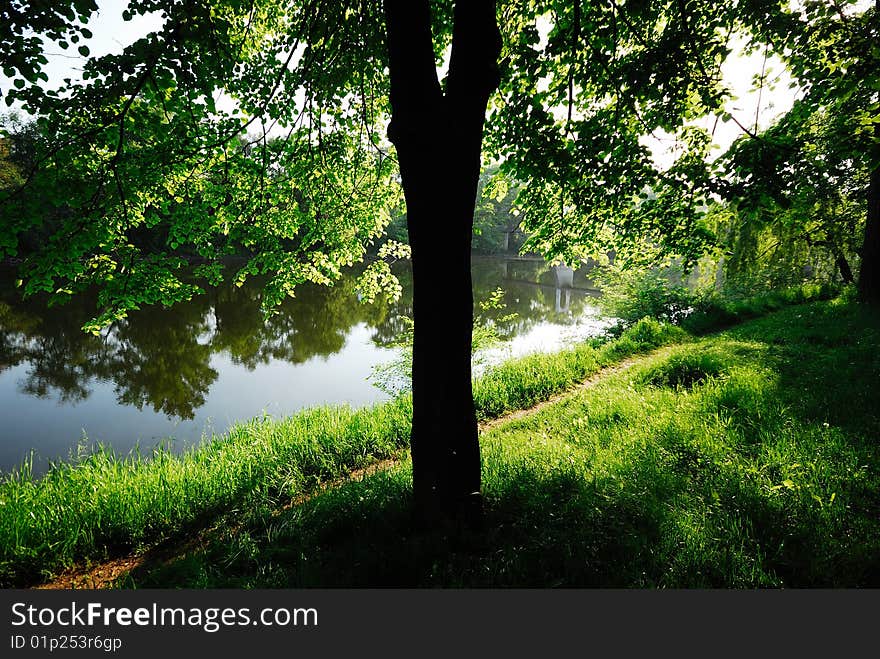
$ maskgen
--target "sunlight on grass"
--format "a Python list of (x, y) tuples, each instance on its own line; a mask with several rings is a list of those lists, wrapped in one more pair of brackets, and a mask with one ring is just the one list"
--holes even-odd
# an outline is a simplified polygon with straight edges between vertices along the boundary
[[(353, 470), (382, 459), (404, 455), (410, 439), (411, 401), (406, 395), (388, 403), (357, 410), (342, 406), (310, 409), (284, 419), (257, 419), (240, 425), (179, 456), (164, 451), (121, 457), (103, 448), (75, 463), (58, 463), (42, 478), (34, 478), (27, 464), (5, 478), (0, 487), (0, 584), (26, 584), (43, 578), (76, 561), (95, 560), (148, 546), (200, 524), (240, 501), (287, 500)], [(606, 345), (581, 345), (554, 355), (534, 355), (511, 361), (489, 370), (474, 386), (478, 417), (484, 420), (532, 404), (568, 388), (607, 365), (624, 358), (686, 337), (681, 329), (645, 319)]]
[[(121, 585), (180, 585), (237, 587), (342, 585), (357, 586), (579, 586), (690, 587), (876, 586), (880, 577), (880, 482), (876, 444), (880, 392), (872, 384), (880, 373), (878, 320), (857, 309), (824, 303), (790, 309), (702, 341), (673, 347), (531, 415), (494, 428), (482, 437), (486, 518), (483, 532), (472, 533), (449, 527), (420, 529), (409, 518), (408, 465), (330, 490), (290, 511), (254, 510), (242, 530), (221, 529), (205, 548), (163, 566), (146, 567), (128, 576)], [(868, 390), (868, 398), (849, 408), (847, 425), (836, 425), (815, 414), (821, 403)], [(813, 386), (815, 364), (825, 364), (823, 386)], [(231, 553), (228, 547), (247, 545), (250, 554)]]
[[(282, 420), (256, 419), (179, 457), (166, 453), (122, 458), (100, 451), (75, 464), (59, 464), (43, 478), (33, 479), (26, 466), (0, 483), (0, 575), (9, 584), (31, 583), (73, 562), (116, 555), (202, 528), (202, 548), (157, 565), (147, 563), (128, 575), (120, 585), (201, 587), (501, 585), (539, 586), (582, 585), (669, 587), (847, 586), (880, 584), (880, 478), (878, 472), (880, 325), (876, 316), (853, 305), (832, 301), (795, 306), (696, 342), (677, 328), (643, 320), (608, 345), (582, 345), (557, 355), (524, 358), (493, 368), (474, 388), (481, 419), (539, 402), (619, 360), (666, 345), (632, 365), (529, 415), (492, 428), (482, 437), (483, 487), (487, 507), (484, 530), (472, 532), (445, 525), (426, 530), (412, 520), (410, 465), (406, 456), (411, 409), (407, 398), (369, 409), (319, 408)], [(400, 461), (387, 470), (324, 490), (315, 487), (388, 456)]]

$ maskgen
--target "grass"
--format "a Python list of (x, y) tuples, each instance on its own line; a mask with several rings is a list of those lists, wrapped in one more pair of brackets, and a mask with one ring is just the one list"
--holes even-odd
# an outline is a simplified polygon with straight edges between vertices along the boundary
[(483, 533), (460, 532), (453, 528), (417, 529), (410, 518), (409, 463), (326, 491), (300, 505), (282, 511), (268, 504), (252, 506), (232, 524), (221, 522), (204, 537), (202, 547), (164, 563), (144, 564), (119, 582), (124, 586), (252, 587), (375, 586), (855, 587), (880, 585), (880, 371), (880, 318), (857, 306), (838, 300), (792, 307), (701, 340), (672, 346), (526, 417), (493, 428), (481, 439), (486, 517)]
[[(683, 319), (681, 325), (688, 331), (694, 334), (702, 334), (737, 324), (746, 320), (757, 318), (792, 305), (815, 301), (832, 299), (841, 292), (837, 287), (827, 284), (806, 283), (801, 285), (744, 297), (728, 298), (717, 296), (705, 297), (696, 301), (696, 307), (693, 312)], [(852, 291), (845, 291), (843, 296), (850, 295)]]
[[(37, 480), (24, 468), (0, 484), (0, 581), (7, 585), (33, 584), (76, 562), (98, 560), (201, 530), (199, 548), (165, 562), (147, 560), (119, 584), (140, 587), (425, 586), (636, 586), (661, 587), (880, 586), (880, 411), (880, 320), (844, 298), (790, 307), (716, 335), (694, 340), (680, 329), (645, 320), (611, 343), (580, 346), (553, 356), (528, 357), (496, 367), (474, 386), (480, 418), (490, 418), (538, 402), (629, 356), (667, 346), (634, 365), (529, 416), (493, 428), (481, 438), (487, 524), (479, 535), (448, 528), (425, 530), (413, 525), (407, 444), (411, 406), (406, 398), (368, 409), (319, 408), (283, 420), (257, 419), (182, 456), (118, 457), (103, 451), (74, 464), (61, 464)], [(291, 508), (279, 504), (384, 456), (400, 458), (396, 467), (323, 491)]]
[[(0, 586), (25, 585), (45, 580), (70, 565), (141, 550), (163, 540), (203, 526), (224, 511), (266, 505), (289, 499), (378, 460), (404, 456), (409, 442), (411, 403), (407, 396), (388, 403), (355, 411), (347, 407), (313, 408), (281, 420), (268, 418), (249, 421), (179, 457), (160, 450), (148, 456), (119, 456), (108, 450), (99, 450), (75, 463), (58, 463), (42, 478), (34, 478), (27, 464), (0, 481)], [(475, 401), (480, 419), (487, 419), (535, 403), (567, 388), (610, 363), (686, 337), (680, 329), (645, 319), (626, 331), (620, 338), (603, 345), (583, 345), (549, 356), (532, 356), (510, 361), (490, 371), (475, 384)]]

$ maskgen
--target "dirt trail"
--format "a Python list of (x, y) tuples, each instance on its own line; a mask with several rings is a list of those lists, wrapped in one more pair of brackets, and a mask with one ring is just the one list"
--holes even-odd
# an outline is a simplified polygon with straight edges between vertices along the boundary
[(612, 375), (628, 370), (636, 363), (646, 358), (660, 353), (662, 348), (649, 353), (628, 358), (611, 366), (601, 369), (574, 387), (553, 395), (547, 399), (527, 408), (510, 412), (497, 418), (479, 423), (479, 431), (484, 432), (502, 424), (532, 415), (543, 409), (593, 386), (599, 381)]
[[(209, 526), (186, 540), (174, 539), (162, 543), (144, 552), (113, 559), (85, 567), (76, 567), (62, 573), (48, 582), (35, 586), (34, 589), (98, 589), (111, 587), (118, 579), (134, 569), (147, 565), (161, 565), (206, 545), (209, 536), (215, 528)], [(573, 388), (559, 393), (528, 408), (514, 411), (497, 418), (479, 423), (479, 429), (482, 433), (505, 423), (526, 417), (594, 385), (599, 381), (610, 376), (627, 370), (640, 361), (670, 348), (659, 348), (650, 353), (628, 358), (614, 365), (601, 369)], [(344, 477), (327, 481), (308, 493), (299, 495), (278, 509), (277, 514), (303, 503), (324, 491), (351, 481), (362, 480), (373, 474), (393, 467), (400, 463), (402, 459), (385, 459), (349, 473)]]

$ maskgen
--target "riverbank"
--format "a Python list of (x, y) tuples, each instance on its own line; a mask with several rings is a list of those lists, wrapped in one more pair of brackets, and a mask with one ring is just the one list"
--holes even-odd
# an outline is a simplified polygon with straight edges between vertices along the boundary
[[(360, 410), (325, 408), (310, 410), (283, 420), (253, 420), (181, 457), (159, 452), (150, 457), (119, 458), (105, 452), (92, 455), (75, 465), (59, 464), (43, 478), (32, 478), (25, 468), (0, 483), (0, 552), (0, 577), (5, 585), (26, 585), (45, 580), (68, 566), (141, 551), (204, 526), (224, 530), (250, 528), (251, 521), (263, 518), (274, 529), (280, 503), (295, 500), (326, 483), (382, 459), (403, 458), (402, 466), (370, 477), (406, 486), (405, 450), (409, 428), (409, 400), (402, 398), (387, 404)], [(658, 347), (692, 340), (681, 329), (646, 320), (635, 325), (615, 340), (603, 345), (582, 345), (555, 355), (536, 355), (501, 365), (475, 383), (474, 396), (482, 420), (529, 406), (569, 388), (607, 366)], [(231, 510), (233, 518), (246, 520), (244, 527), (216, 522)], [(333, 500), (335, 488), (309, 501)], [(486, 472), (487, 497), (491, 497), (493, 474)], [(808, 291), (787, 301), (809, 298)], [(290, 514), (301, 515), (301, 507), (293, 506)]]
[[(140, 550), (199, 525), (247, 497), (252, 500), (274, 501), (293, 498), (319, 485), (379, 460), (402, 456), (408, 444), (411, 413), (410, 398), (402, 397), (389, 403), (355, 410), (345, 406), (313, 408), (280, 420), (269, 418), (251, 420), (181, 456), (158, 450), (147, 456), (118, 457), (109, 451), (97, 451), (75, 464), (59, 463), (41, 478), (34, 478), (26, 465), (0, 483), (0, 580), (5, 585), (22, 585), (41, 581), (69, 565)], [(511, 361), (493, 369), (474, 384), (474, 397), (480, 419), (494, 418), (508, 410), (529, 405), (575, 384), (604, 366), (686, 336), (680, 329), (650, 321), (640, 322), (617, 339), (601, 346), (585, 344), (551, 355), (534, 355)]]
[[(268, 414), (278, 419), (309, 407), (347, 403), (356, 408), (388, 401), (390, 393), (377, 387), (376, 368), (398, 359), (412, 307), (410, 264), (394, 264), (403, 289), (399, 300), (378, 299), (372, 303), (357, 302), (358, 268), (347, 269), (332, 287), (302, 284), (295, 298), (287, 298), (268, 319), (260, 311), (264, 282), (257, 277), (240, 287), (228, 282), (174, 307), (146, 306), (98, 337), (80, 329), (94, 314), (97, 302), (90, 294), (77, 295), (66, 305), (47, 308), (45, 296), (21, 300), (14, 284), (15, 276), (0, 269), (0, 419), (0, 473), (16, 468), (33, 451), (33, 471), (39, 476), (52, 461), (65, 460), (97, 441), (123, 455), (139, 446), (145, 452), (161, 441), (177, 454), (212, 434), (224, 434), (238, 421)], [(484, 303), (502, 290), (504, 308), (479, 308), (484, 323), (492, 319), (506, 346), (486, 355), (482, 365), (536, 349), (557, 350), (600, 333), (606, 323), (591, 297), (572, 291), (566, 310), (556, 310), (555, 295), (538, 284), (553, 275), (535, 263), (514, 264), (492, 259), (473, 263), (474, 299)], [(511, 279), (534, 279), (529, 285)]]
[(559, 586), (677, 588), (876, 587), (880, 584), (880, 393), (880, 317), (853, 304), (831, 301), (791, 307), (711, 336), (662, 348), (554, 403), (489, 429), (481, 438), (486, 519), (482, 534), (412, 527), (408, 461), (330, 489), (289, 507), (256, 506), (220, 520), (185, 550), (144, 562), (115, 582), (120, 587), (410, 587)]

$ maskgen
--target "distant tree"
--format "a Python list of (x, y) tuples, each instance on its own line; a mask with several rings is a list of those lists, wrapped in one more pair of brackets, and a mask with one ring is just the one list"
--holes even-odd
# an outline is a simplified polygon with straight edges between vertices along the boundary
[(743, 125), (745, 136), (735, 144), (728, 159), (733, 185), (729, 191), (747, 211), (758, 211), (757, 217), (769, 218), (782, 232), (784, 240), (801, 240), (810, 246), (825, 249), (832, 256), (842, 280), (855, 280), (847, 254), (859, 252), (858, 287), (861, 300), (880, 304), (880, 91), (880, 0), (869, 6), (858, 0), (811, 0), (791, 5), (786, 2), (744, 2), (744, 22), (750, 26), (757, 43), (786, 62), (796, 83), (803, 89), (803, 97), (773, 126), (762, 134)]
[(0, 190), (5, 190), (17, 187), (21, 185), (22, 181), (21, 171), (17, 164), (11, 157), (11, 142), (7, 137), (0, 139)]
[[(474, 214), (472, 248), (475, 253), (484, 254), (517, 253), (524, 240), (520, 226), (522, 222), (520, 211), (514, 209), (514, 203), (521, 187), (500, 172), (497, 165), (489, 165), (480, 175)], [(404, 243), (408, 242), (407, 221), (405, 206), (400, 206), (391, 210), (391, 218), (384, 235), (393, 240)], [(438, 235), (439, 240), (443, 238), (442, 229)]]
[(505, 253), (518, 253), (524, 239), (524, 235), (520, 228), (522, 221), (521, 211), (513, 206), (521, 188), (517, 183), (499, 171), (497, 166), (487, 167), (480, 177), (474, 216), (474, 232), (472, 247), (475, 252), (486, 254)]
[(726, 195), (735, 202), (737, 221), (730, 227), (729, 240), (733, 258), (727, 261), (732, 275), (777, 268), (792, 273), (821, 261), (831, 263), (830, 276), (836, 276), (846, 283), (856, 282), (851, 260), (862, 248), (865, 222), (864, 203), (869, 179), (865, 155), (868, 149), (867, 135), (850, 134), (844, 139), (850, 120), (850, 114), (829, 115), (826, 109), (798, 101), (792, 109), (775, 124), (755, 137), (746, 136), (737, 142), (723, 160), (730, 184)]

